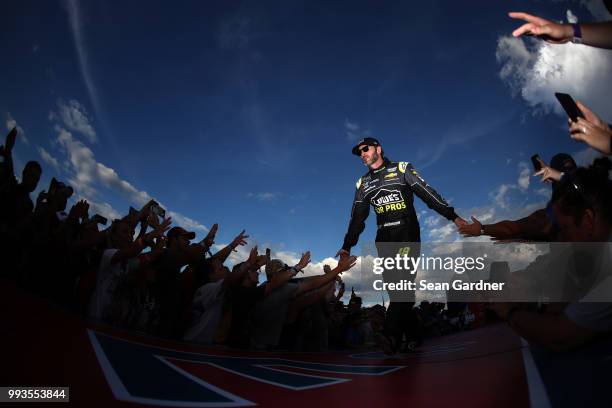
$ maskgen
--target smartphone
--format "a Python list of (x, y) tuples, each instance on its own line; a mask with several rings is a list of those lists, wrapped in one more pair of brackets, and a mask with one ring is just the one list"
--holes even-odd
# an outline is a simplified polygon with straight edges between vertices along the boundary
[(542, 167), (540, 160), (541, 160), (538, 154), (536, 154), (531, 157), (531, 161), (535, 171), (536, 172), (540, 171)]
[(151, 214), (155, 215), (163, 219), (165, 218), (165, 215), (166, 213), (164, 209), (158, 205), (152, 205), (150, 209)]
[(554, 93), (559, 102), (560, 103), (570, 119), (574, 122), (576, 122), (580, 116), (580, 118), (584, 118), (582, 111), (578, 107), (573, 99), (569, 94), (561, 93)]

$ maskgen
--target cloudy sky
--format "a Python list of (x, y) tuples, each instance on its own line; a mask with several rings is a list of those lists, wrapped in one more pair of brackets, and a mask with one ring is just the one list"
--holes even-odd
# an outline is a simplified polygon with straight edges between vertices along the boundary
[[(357, 139), (369, 135), (379, 138), (391, 160), (410, 161), (433, 187), (449, 200), (465, 219), (474, 214), (486, 222), (521, 216), (546, 203), (550, 189), (531, 176), (530, 155), (537, 153), (546, 160), (558, 152), (570, 152), (584, 164), (595, 155), (568, 137), (565, 118), (553, 97), (555, 91), (568, 92), (612, 122), (612, 52), (572, 44), (553, 47), (531, 39), (512, 39), (509, 33), (521, 24), (507, 17), (508, 11), (526, 11), (559, 21), (594, 21), (610, 18), (600, 1), (547, 1), (469, 2), (469, 8), (455, 1), (405, 2), (331, 2), (301, 1), (165, 2), (159, 1), (103, 2), (19, 0), (4, 3), (0, 42), (4, 55), (0, 71), (0, 110), (6, 130), (17, 124), (22, 132), (14, 151), (17, 170), (29, 159), (39, 160), (44, 167), (41, 189), (55, 176), (74, 185), (76, 198), (87, 198), (97, 212), (113, 218), (154, 198), (167, 208), (177, 223), (202, 235), (213, 222), (221, 224), (217, 241), (224, 244), (244, 228), (256, 244), (270, 246), (277, 255), (292, 261), (304, 250), (311, 249), (316, 266), (336, 252), (346, 231), (355, 182), (366, 170), (349, 151)], [(416, 200), (424, 241), (457, 239), (453, 226)], [(374, 240), (374, 216), (370, 216), (362, 242)]]

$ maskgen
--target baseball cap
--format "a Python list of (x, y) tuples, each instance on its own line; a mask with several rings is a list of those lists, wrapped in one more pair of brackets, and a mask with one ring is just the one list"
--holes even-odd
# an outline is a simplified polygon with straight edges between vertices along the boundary
[(170, 229), (167, 234), (167, 238), (173, 238), (179, 236), (187, 236), (190, 240), (195, 238), (195, 233), (193, 232), (189, 232), (182, 228), (177, 226)]
[(361, 139), (352, 149), (352, 153), (355, 155), (359, 156), (362, 154), (359, 150), (359, 146), (363, 145), (374, 146), (380, 146), (380, 144), (378, 140), (374, 138), (368, 137)]

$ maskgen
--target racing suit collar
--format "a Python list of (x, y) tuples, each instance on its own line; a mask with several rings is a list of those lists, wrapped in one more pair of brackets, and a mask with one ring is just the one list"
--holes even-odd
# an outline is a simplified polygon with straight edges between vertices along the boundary
[(391, 162), (389, 159), (385, 158), (384, 159), (383, 163), (379, 168), (375, 169), (370, 169), (369, 172), (371, 174), (376, 174), (385, 169)]

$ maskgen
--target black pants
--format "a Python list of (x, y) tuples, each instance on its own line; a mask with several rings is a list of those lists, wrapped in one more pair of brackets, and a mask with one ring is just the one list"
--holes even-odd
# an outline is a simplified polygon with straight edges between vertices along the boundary
[[(421, 323), (414, 309), (415, 299), (415, 291), (387, 291), (390, 301), (385, 317), (384, 334), (395, 339), (397, 346), (401, 344), (403, 337), (408, 341), (414, 340), (420, 343), (422, 331)], [(395, 258), (397, 254), (403, 255), (405, 254), (409, 257), (418, 257), (420, 253), (420, 236), (418, 226), (416, 229), (404, 226), (386, 227), (379, 228), (376, 237), (376, 246), (379, 257)], [(405, 280), (414, 281), (417, 273), (411, 274), (411, 270), (399, 269), (392, 269), (383, 271), (383, 280), (387, 283), (395, 283)]]

